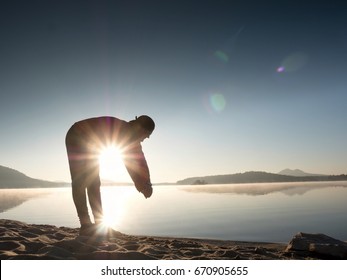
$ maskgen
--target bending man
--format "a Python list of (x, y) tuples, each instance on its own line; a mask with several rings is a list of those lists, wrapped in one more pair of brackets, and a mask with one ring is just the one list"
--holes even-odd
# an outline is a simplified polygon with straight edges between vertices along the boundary
[[(144, 139), (149, 138), (155, 127), (154, 121), (149, 116), (141, 116), (128, 122), (119, 119), (114, 117), (105, 116), (82, 120), (73, 124), (67, 133), (66, 138), (66, 145), (72, 182), (72, 191), (73, 199), (81, 225), (80, 231), (80, 235), (90, 235), (94, 234), (98, 224), (102, 222), (103, 213), (100, 189), (99, 164), (99, 155), (101, 150), (109, 145), (115, 144), (122, 151), (124, 164), (138, 191), (142, 193), (147, 199), (151, 196), (153, 191), (148, 167), (145, 157), (142, 151), (141, 143)], [(87, 194), (89, 203), (94, 218), (95, 226), (92, 222), (89, 215), (87, 205)]]

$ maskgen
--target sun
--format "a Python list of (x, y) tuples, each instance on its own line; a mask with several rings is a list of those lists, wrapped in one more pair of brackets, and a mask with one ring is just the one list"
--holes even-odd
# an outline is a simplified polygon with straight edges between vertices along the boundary
[(122, 158), (122, 152), (117, 146), (113, 145), (112, 146), (108, 146), (102, 149), (99, 155), (100, 176), (102, 179), (114, 181), (119, 182), (124, 182), (128, 180), (127, 176), (127, 172), (124, 165)]

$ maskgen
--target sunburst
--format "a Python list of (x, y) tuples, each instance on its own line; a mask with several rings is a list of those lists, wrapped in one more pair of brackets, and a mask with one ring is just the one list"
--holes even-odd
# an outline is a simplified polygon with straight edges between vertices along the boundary
[(124, 166), (123, 161), (123, 157), (122, 150), (115, 145), (111, 145), (103, 148), (100, 152), (99, 157), (100, 172), (100, 176), (102, 179), (120, 182), (125, 182), (127, 179), (127, 172)]

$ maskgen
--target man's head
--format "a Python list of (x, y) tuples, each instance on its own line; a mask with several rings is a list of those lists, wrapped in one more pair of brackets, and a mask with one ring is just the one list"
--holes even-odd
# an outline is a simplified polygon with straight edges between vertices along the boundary
[(129, 122), (134, 124), (136, 128), (140, 141), (142, 141), (146, 138), (150, 138), (149, 137), (155, 128), (155, 124), (153, 120), (149, 116), (145, 115), (141, 115), (141, 116), (135, 118), (135, 120)]

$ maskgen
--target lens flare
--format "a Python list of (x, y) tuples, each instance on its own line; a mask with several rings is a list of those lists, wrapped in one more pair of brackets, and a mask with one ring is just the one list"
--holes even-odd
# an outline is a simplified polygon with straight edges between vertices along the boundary
[(308, 57), (306, 54), (299, 52), (298, 52), (290, 55), (285, 58), (277, 69), (278, 74), (279, 73), (288, 72), (295, 72), (303, 68), (308, 62)]
[(277, 72), (280, 73), (284, 72), (285, 71), (285, 67), (281, 66), (277, 68)]
[(226, 62), (227, 64), (229, 60), (229, 56), (224, 52), (220, 50), (217, 50), (214, 54), (215, 57), (220, 61), (226, 64)]
[(225, 109), (226, 105), (226, 101), (224, 95), (220, 93), (214, 93), (212, 94), (211, 94), (209, 99), (211, 108), (216, 112), (221, 112)]

